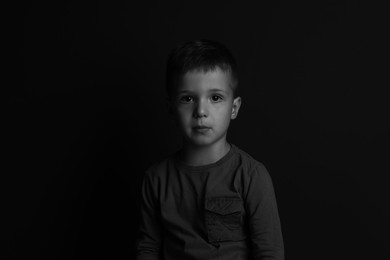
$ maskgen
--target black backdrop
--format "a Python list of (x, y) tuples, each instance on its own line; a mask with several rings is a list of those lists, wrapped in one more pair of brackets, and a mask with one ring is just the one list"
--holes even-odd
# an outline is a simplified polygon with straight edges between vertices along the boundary
[(11, 87), (6, 102), (5, 137), (4, 206), (2, 236), (7, 250), (3, 252), (8, 259), (132, 259), (137, 225), (138, 195), (143, 172), (149, 164), (179, 148), (176, 130), (165, 109), (164, 98), (164, 69), (166, 55), (173, 46), (187, 40), (206, 38), (224, 42), (235, 55), (240, 67), (243, 104), (238, 119), (231, 124), (229, 140), (266, 165), (273, 179), (279, 205), (287, 259), (383, 259), (389, 256), (387, 223), (388, 219), (385, 176), (389, 173), (388, 160), (388, 98), (383, 90), (387, 86), (378, 79), (385, 70), (377, 65), (380, 58), (379, 37), (375, 30), (378, 20), (367, 3), (355, 1), (275, 1), (271, 3), (223, 1), (173, 1), (169, 2), (97, 1), (90, 3), (79, 1), (32, 3), (19, 6), (23, 28), (23, 38), (19, 52), (23, 84)]

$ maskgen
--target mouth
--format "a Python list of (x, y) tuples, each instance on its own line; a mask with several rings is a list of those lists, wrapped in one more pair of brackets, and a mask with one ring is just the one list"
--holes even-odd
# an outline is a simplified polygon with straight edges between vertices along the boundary
[(208, 132), (211, 128), (211, 127), (200, 125), (196, 125), (198, 126), (195, 126), (192, 128), (195, 132), (204, 133)]
[(192, 127), (195, 129), (210, 129), (211, 127), (203, 125), (196, 125)]

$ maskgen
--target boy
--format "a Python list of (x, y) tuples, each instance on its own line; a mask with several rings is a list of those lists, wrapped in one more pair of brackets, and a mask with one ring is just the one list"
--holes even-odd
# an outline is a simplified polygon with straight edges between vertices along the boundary
[(245, 259), (284, 259), (284, 250), (278, 211), (271, 179), (265, 167), (234, 145), (227, 143), (226, 136), (230, 120), (237, 118), (242, 99), (238, 96), (238, 81), (236, 63), (229, 51), (222, 44), (211, 41), (203, 40), (190, 42), (180, 45), (171, 52), (167, 65), (167, 89), (169, 108), (182, 133), (183, 143), (181, 150), (151, 167), (146, 171), (142, 188), (140, 225), (137, 246), (137, 260), (151, 259), (180, 260), (194, 259), (198, 260), (209, 259), (238, 260)]

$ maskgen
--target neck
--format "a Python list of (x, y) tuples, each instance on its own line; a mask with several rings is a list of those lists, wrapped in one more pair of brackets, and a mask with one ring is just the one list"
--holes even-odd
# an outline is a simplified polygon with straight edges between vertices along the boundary
[(200, 166), (215, 163), (228, 153), (230, 149), (230, 145), (225, 141), (223, 142), (214, 144), (210, 146), (193, 146), (189, 144), (185, 144), (181, 152), (181, 159), (187, 164), (193, 166)]

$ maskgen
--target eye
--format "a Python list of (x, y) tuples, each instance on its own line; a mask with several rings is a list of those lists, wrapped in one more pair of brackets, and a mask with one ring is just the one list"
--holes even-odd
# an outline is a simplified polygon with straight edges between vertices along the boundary
[(212, 95), (211, 100), (214, 102), (218, 102), (224, 99), (219, 95)]
[(179, 101), (183, 103), (189, 103), (193, 101), (193, 97), (189, 96), (184, 96), (180, 98)]

